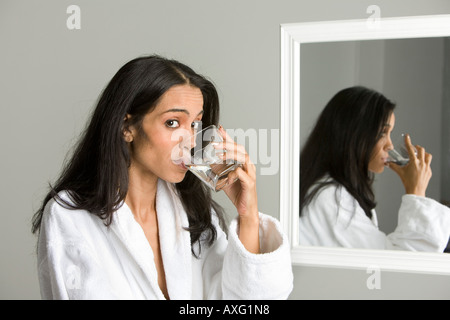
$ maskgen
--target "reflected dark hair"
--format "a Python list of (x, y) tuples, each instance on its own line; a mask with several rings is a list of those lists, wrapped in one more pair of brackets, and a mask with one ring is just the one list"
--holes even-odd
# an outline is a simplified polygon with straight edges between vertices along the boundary
[[(300, 216), (304, 207), (309, 204), (319, 190), (330, 184), (341, 185), (356, 199), (368, 217), (372, 217), (371, 211), (376, 205), (374, 194), (372, 188), (374, 176), (368, 169), (373, 150), (383, 131), (384, 127), (395, 108), (395, 104), (376, 91), (361, 86), (357, 86), (341, 90), (329, 101), (320, 115), (315, 126), (307, 140), (300, 154)], [(333, 179), (319, 183), (319, 180), (328, 175)]]
[[(143, 117), (155, 108), (160, 98), (167, 90), (176, 85), (188, 84), (201, 90), (204, 102), (202, 123), (205, 127), (213, 124), (217, 125), (219, 117), (219, 102), (218, 95), (213, 83), (178, 61), (171, 60), (155, 55), (134, 59), (125, 64), (114, 76), (101, 94), (90, 121), (81, 138), (77, 144), (71, 157), (63, 169), (61, 174), (44, 199), (41, 206), (33, 216), (32, 225), (32, 233), (39, 231), (45, 206), (52, 197), (60, 204), (71, 209), (82, 209), (101, 217), (107, 226), (111, 224), (112, 217), (123, 201), (128, 191), (130, 156), (128, 147), (123, 137), (126, 114), (132, 115), (126, 125), (140, 128)], [(198, 178), (188, 171), (183, 181), (176, 184), (176, 188), (187, 214), (192, 245), (201, 240), (210, 246), (215, 240), (217, 233), (211, 219), (211, 208), (215, 211), (223, 226), (223, 210), (211, 197), (211, 193)], [(73, 204), (66, 202), (57, 193), (64, 190), (68, 192)]]

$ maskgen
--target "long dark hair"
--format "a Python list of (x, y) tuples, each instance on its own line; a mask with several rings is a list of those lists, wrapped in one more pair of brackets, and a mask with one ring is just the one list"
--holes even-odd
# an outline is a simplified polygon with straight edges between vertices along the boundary
[[(395, 104), (376, 91), (360, 86), (342, 89), (329, 101), (320, 115), (314, 128), (301, 151), (300, 160), (300, 216), (303, 209), (324, 186), (331, 184), (342, 185), (358, 202), (368, 217), (372, 217), (371, 211), (376, 205), (374, 194), (372, 188), (374, 176), (368, 169), (373, 149), (381, 136), (383, 129), (394, 109)], [(318, 181), (328, 175), (333, 180)]]
[[(213, 83), (178, 61), (168, 59), (155, 55), (133, 59), (125, 64), (114, 76), (102, 93), (89, 123), (60, 176), (45, 197), (39, 210), (33, 215), (32, 232), (36, 233), (40, 228), (43, 212), (48, 201), (53, 198), (60, 204), (71, 209), (83, 209), (102, 218), (107, 226), (111, 223), (113, 215), (125, 198), (128, 190), (128, 170), (130, 163), (130, 154), (123, 136), (126, 114), (131, 115), (131, 123), (126, 124), (140, 127), (143, 117), (154, 108), (163, 94), (174, 85), (188, 84), (201, 89), (204, 101), (202, 122), (205, 127), (212, 124), (217, 125), (219, 116), (219, 102), (218, 95)], [(206, 231), (208, 235), (201, 239), (209, 245), (213, 243), (217, 234), (211, 220), (211, 208), (217, 213), (219, 219), (223, 224), (223, 210), (211, 197), (210, 191), (191, 173), (187, 172), (183, 181), (176, 184), (176, 188), (187, 214), (192, 245), (199, 241), (202, 234)], [(59, 197), (57, 193), (64, 190), (69, 193), (73, 204), (68, 203)]]

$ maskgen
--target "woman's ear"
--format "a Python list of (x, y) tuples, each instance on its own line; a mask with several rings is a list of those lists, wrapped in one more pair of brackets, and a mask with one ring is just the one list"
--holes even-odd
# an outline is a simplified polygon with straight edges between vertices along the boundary
[(127, 143), (131, 143), (133, 140), (133, 134), (129, 124), (130, 122), (131, 115), (127, 114), (125, 115), (124, 122), (122, 131), (123, 133), (124, 139)]

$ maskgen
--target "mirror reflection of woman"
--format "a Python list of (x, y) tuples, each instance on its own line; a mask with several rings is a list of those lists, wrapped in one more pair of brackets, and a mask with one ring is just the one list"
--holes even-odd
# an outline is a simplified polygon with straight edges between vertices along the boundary
[(276, 219), (258, 212), (256, 188), (256, 171), (244, 148), (238, 145), (222, 130), (224, 150), (236, 151), (224, 153), (224, 160), (239, 160), (244, 165), (230, 174), (229, 178), (238, 181), (225, 187), (224, 191), (236, 207), (239, 217), (232, 221), (227, 235), (222, 229), (224, 222), (223, 209), (212, 199), (209, 189), (181, 163), (172, 157), (179, 144), (175, 131), (192, 135), (198, 122), (202, 120), (204, 127), (218, 123), (219, 105), (217, 91), (211, 82), (182, 63), (157, 56), (136, 58), (124, 65), (116, 74), (102, 93), (88, 126), (61, 175), (45, 198), (33, 221), (33, 232), (39, 233), (38, 248), (38, 268), (41, 294), (44, 299), (285, 299), (292, 289), (292, 273), (288, 244)]
[[(411, 159), (407, 165), (401, 166), (387, 162), (389, 150), (393, 148), (390, 136), (395, 124), (394, 104), (381, 94), (368, 88), (358, 86), (341, 90), (328, 103), (320, 115), (301, 152), (300, 161), (300, 212), (299, 229), (300, 245), (377, 249), (392, 249), (435, 252), (443, 252), (448, 242), (450, 234), (450, 209), (434, 200), (426, 197), (426, 190), (432, 175), (431, 166), (432, 157), (422, 146), (416, 146), (416, 154), (409, 135), (404, 139)], [(374, 175), (382, 173), (387, 166), (396, 172), (404, 185), (405, 191), (398, 214), (398, 224), (393, 233), (386, 234), (379, 230), (375, 208), (376, 203), (372, 187)]]

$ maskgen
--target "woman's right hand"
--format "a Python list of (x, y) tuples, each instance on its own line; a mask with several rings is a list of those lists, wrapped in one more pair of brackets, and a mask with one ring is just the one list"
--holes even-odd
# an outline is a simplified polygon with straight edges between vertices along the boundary
[(420, 146), (415, 146), (417, 153), (417, 157), (409, 135), (406, 135), (405, 139), (405, 143), (409, 156), (410, 160), (406, 166), (400, 166), (390, 162), (389, 167), (399, 175), (405, 188), (406, 193), (425, 197), (427, 187), (432, 175), (432, 171), (430, 166), (432, 159), (432, 154), (426, 153), (424, 148)]

